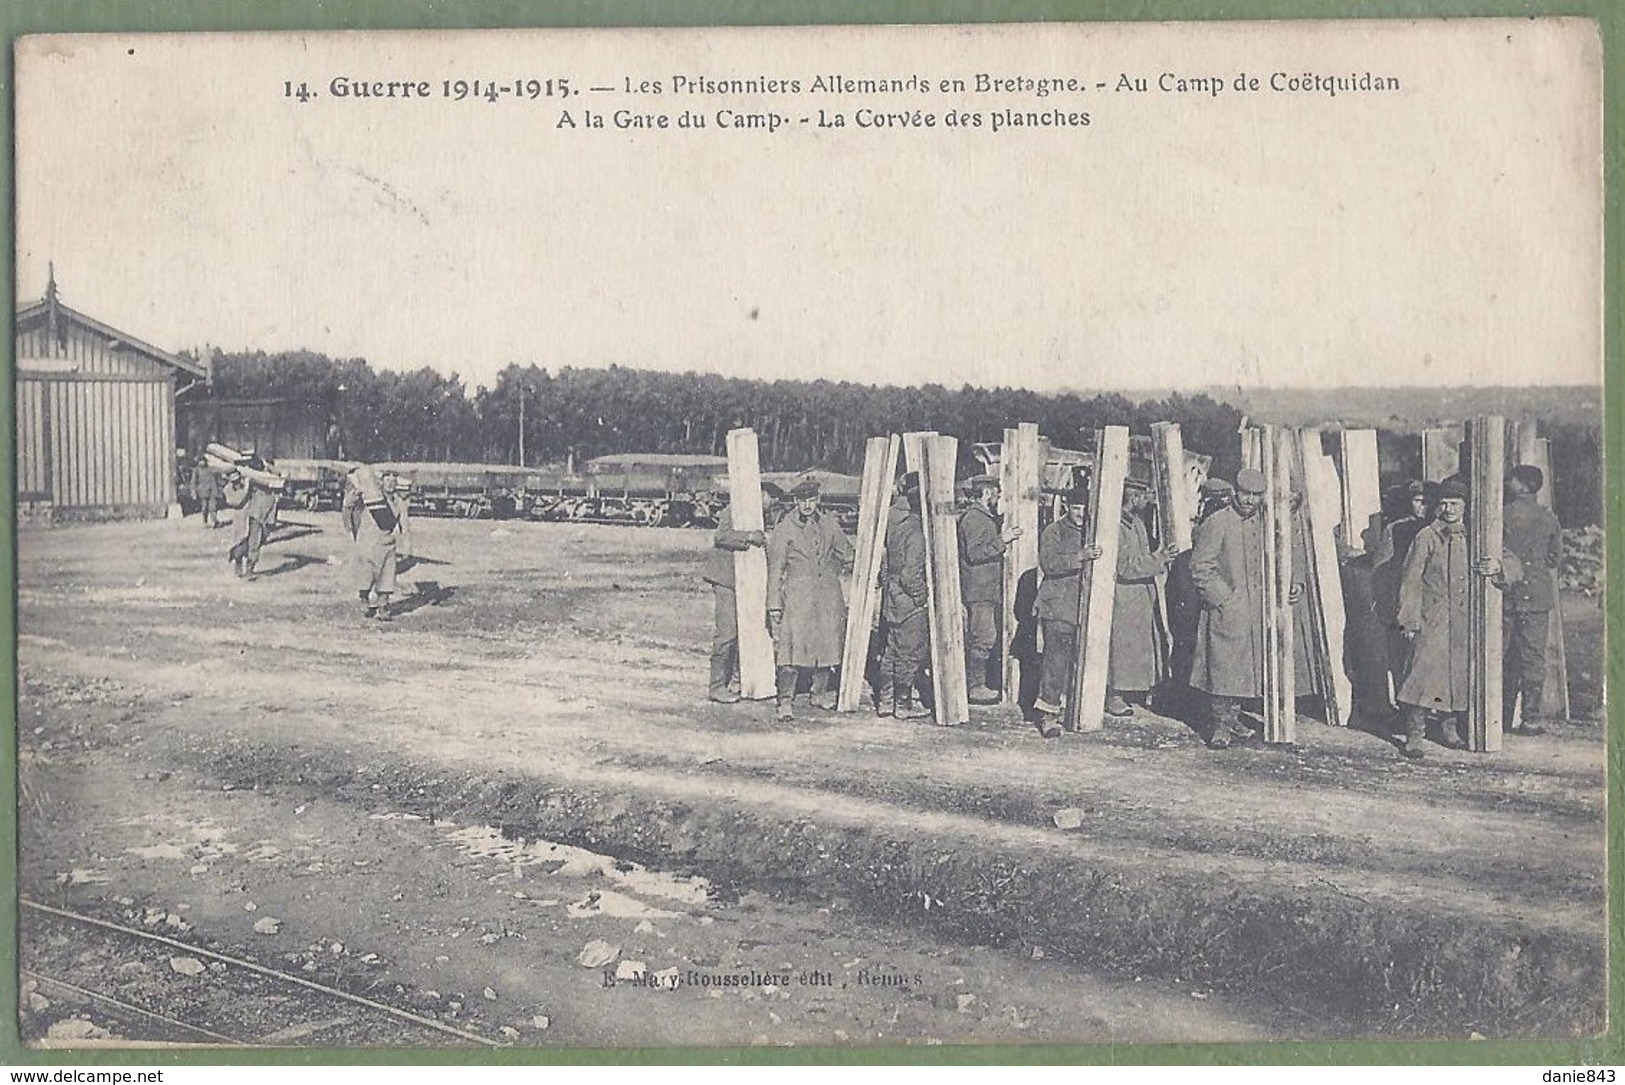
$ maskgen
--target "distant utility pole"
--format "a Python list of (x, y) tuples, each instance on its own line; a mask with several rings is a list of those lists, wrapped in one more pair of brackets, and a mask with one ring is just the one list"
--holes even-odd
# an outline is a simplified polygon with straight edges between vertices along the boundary
[(519, 411), (518, 448), (518, 466), (525, 467), (525, 410), (527, 387), (521, 383), (520, 390)]

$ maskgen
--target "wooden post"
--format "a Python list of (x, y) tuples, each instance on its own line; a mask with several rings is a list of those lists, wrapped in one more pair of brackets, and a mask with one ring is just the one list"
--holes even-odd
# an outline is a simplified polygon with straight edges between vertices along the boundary
[[(1489, 579), (1469, 573), (1469, 621), (1468, 730), (1469, 748), (1476, 752), (1500, 751), (1502, 740), (1503, 637), (1501, 592)], [(1506, 421), (1500, 416), (1480, 416), (1467, 424), (1467, 437), (1470, 480), (1467, 515), (1469, 564), (1488, 557), (1499, 560), (1503, 552), (1503, 493), (1506, 444)]]
[(1341, 516), (1340, 486), (1334, 465), (1321, 449), (1319, 430), (1309, 429), (1294, 435), (1293, 466), (1303, 486), (1304, 500), (1300, 510), (1300, 526), (1304, 532), (1309, 565), (1303, 578), (1309, 593), (1310, 628), (1315, 642), (1309, 647), (1320, 678), (1319, 689), (1325, 704), (1327, 723), (1348, 726), (1352, 711), (1352, 680), (1344, 664), (1347, 618), (1335, 532)]
[(965, 724), (970, 719), (964, 646), (964, 615), (959, 558), (957, 497), (956, 490), (957, 439), (939, 434), (925, 443), (928, 489), (921, 492), (929, 495), (930, 529), (935, 535), (929, 555), (934, 563), (933, 590), (939, 617), (940, 638), (933, 638), (932, 667), (937, 698), (936, 722), (941, 725)]
[(1012, 650), (1018, 627), (1016, 602), (1023, 576), (1036, 575), (1037, 558), (1041, 462), (1037, 424), (1023, 423), (1005, 431), (1000, 463), (1001, 506), (1005, 528), (1021, 528), (1021, 535), (1007, 546), (1003, 564), (1002, 693), (1004, 702), (1015, 703), (1019, 693), (1019, 675)]
[(1178, 423), (1160, 422), (1152, 424), (1152, 468), (1162, 546), (1171, 546), (1180, 553), (1193, 546), (1193, 522), (1196, 506), (1183, 446), (1181, 429)]
[(1456, 426), (1424, 430), (1422, 437), (1423, 480), (1436, 482), (1461, 472), (1461, 446), (1464, 438), (1462, 428)]
[(894, 436), (872, 438), (867, 443), (859, 500), (859, 516), (837, 708), (845, 713), (862, 707), (873, 619), (878, 605), (879, 578), (889, 509), (895, 486), (896, 467), (900, 451), (900, 440)]
[(1289, 598), (1292, 581), (1291, 436), (1287, 430), (1272, 426), (1263, 426), (1257, 443), (1266, 485), (1263, 580), (1265, 669), (1264, 680), (1264, 740), (1269, 743), (1291, 743), (1295, 737), (1296, 703), (1293, 608)]
[[(775, 695), (775, 663), (774, 646), (766, 624), (767, 562), (764, 548), (752, 547), (734, 554), (741, 697), (752, 700), (770, 699)], [(752, 429), (731, 430), (727, 435), (727, 450), (731, 516), (734, 529), (740, 531), (760, 531), (765, 527), (761, 488), (757, 436)]]
[(1081, 581), (1075, 659), (1070, 693), (1065, 707), (1064, 724), (1073, 731), (1094, 731), (1102, 729), (1107, 688), (1112, 619), (1121, 524), (1122, 496), (1128, 468), (1129, 434), (1126, 426), (1109, 426), (1097, 432), (1095, 465), (1091, 475), (1088, 522), (1083, 543), (1101, 547), (1101, 557), (1087, 565)]
[[(1568, 718), (1571, 709), (1568, 692), (1565, 637), (1561, 611), (1561, 598), (1559, 593), (1554, 596), (1546, 640), (1546, 672), (1543, 688), (1543, 709), (1564, 719)], [(1551, 509), (1553, 504), (1553, 478), (1551, 468), (1549, 439), (1538, 436), (1537, 424), (1532, 421), (1517, 423), (1516, 456), (1518, 464), (1534, 466), (1542, 471), (1545, 482), (1535, 498), (1542, 507)], [(1522, 707), (1521, 702), (1517, 711), (1521, 719)]]
[(1375, 521), (1380, 526), (1382, 512), (1377, 434), (1375, 429), (1341, 430), (1337, 436), (1341, 473), (1342, 515), (1347, 545), (1353, 554), (1365, 553), (1365, 534)]

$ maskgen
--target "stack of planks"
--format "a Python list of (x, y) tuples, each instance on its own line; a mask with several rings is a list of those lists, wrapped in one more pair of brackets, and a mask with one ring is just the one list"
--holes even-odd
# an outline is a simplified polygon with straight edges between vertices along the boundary
[(1080, 588), (1077, 646), (1070, 689), (1063, 716), (1063, 726), (1076, 732), (1102, 730), (1108, 678), (1108, 670), (1124, 482), (1127, 476), (1129, 453), (1128, 428), (1110, 425), (1096, 433), (1096, 459), (1090, 482), (1089, 505), (1084, 544), (1100, 546), (1102, 556), (1084, 566)]
[(1014, 650), (1018, 627), (1017, 603), (1024, 577), (1036, 577), (1041, 487), (1042, 452), (1037, 424), (1022, 423), (1005, 431), (1000, 461), (1000, 497), (1004, 528), (1019, 528), (1021, 533), (1006, 549), (1003, 571), (1003, 623), (1002, 630), (1003, 698), (1008, 703), (1017, 702), (1020, 686)]
[(925, 525), (929, 603), (930, 652), (935, 720), (940, 725), (965, 724), (969, 719), (958, 547), (958, 528), (955, 488), (958, 440), (931, 432), (904, 433), (902, 440), (907, 469), (919, 474)]
[(1347, 619), (1336, 534), (1341, 515), (1340, 486), (1334, 463), (1322, 450), (1321, 433), (1315, 428), (1290, 433), (1292, 473), (1300, 480), (1304, 498), (1297, 512), (1297, 528), (1306, 544), (1303, 548), (1307, 568), (1300, 572), (1307, 594), (1310, 642), (1308, 654), (1316, 691), (1323, 698), (1327, 723), (1347, 727), (1352, 717), (1353, 683), (1347, 668), (1345, 650)]
[[(775, 694), (775, 667), (774, 648), (766, 621), (767, 564), (765, 551), (757, 546), (734, 554), (741, 697), (752, 700), (771, 699)], [(744, 427), (727, 433), (727, 450), (731, 516), (734, 529), (740, 531), (759, 531), (765, 529), (757, 436), (753, 430)]]
[[(1498, 752), (1502, 744), (1503, 633), (1501, 591), (1487, 578), (1469, 573), (1468, 616), (1469, 621), (1468, 748), (1476, 752)], [(1475, 565), (1484, 558), (1501, 559), (1504, 546), (1503, 495), (1506, 445), (1506, 422), (1499, 416), (1479, 416), (1467, 424), (1467, 452), (1469, 476), (1469, 497), (1467, 515), (1469, 565)]]
[(859, 520), (855, 541), (855, 558), (851, 582), (837, 709), (846, 713), (863, 707), (871, 631), (879, 603), (879, 576), (883, 556), (889, 507), (892, 499), (901, 444), (899, 438), (895, 436), (871, 438), (867, 443), (859, 500)]
[(1294, 623), (1290, 592), (1293, 581), (1293, 513), (1291, 507), (1292, 434), (1271, 424), (1245, 427), (1242, 432), (1243, 463), (1262, 472), (1265, 480), (1264, 506), (1259, 514), (1265, 517), (1260, 625), (1263, 632), (1263, 685), (1264, 739), (1270, 743), (1285, 744), (1294, 742), (1296, 717), (1296, 674), (1294, 650)]

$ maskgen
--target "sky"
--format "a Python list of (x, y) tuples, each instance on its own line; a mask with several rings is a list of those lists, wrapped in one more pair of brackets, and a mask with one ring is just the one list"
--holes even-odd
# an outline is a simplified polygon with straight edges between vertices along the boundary
[[(41, 297), (51, 261), (65, 303), (163, 349), (314, 350), (388, 369), (432, 368), (487, 385), (506, 363), (585, 367), (615, 364), (755, 377), (1016, 386), (1048, 390), (1600, 383), (1602, 336), (1600, 44), (1590, 23), (1555, 20), (1442, 22), (42, 37), (17, 45), (17, 286), (20, 303)], [(1271, 91), (1271, 77), (1369, 73), (1398, 80), (1397, 91)], [(816, 76), (923, 78), (930, 92), (846, 93), (813, 89)], [(428, 99), (335, 97), (333, 79), (427, 83)], [(676, 78), (798, 81), (796, 92), (692, 93)], [(615, 128), (614, 114), (705, 117), (706, 129)], [(977, 92), (976, 77), (1078, 79), (1083, 89), (1040, 94), (1030, 83)], [(522, 95), (453, 99), (444, 92), (457, 79), (521, 84)], [(1070, 115), (1071, 124), (990, 128), (1004, 111)], [(572, 97), (529, 96), (525, 80), (569, 79)], [(784, 119), (773, 132), (726, 123), (770, 114)], [(981, 127), (947, 126), (949, 112), (978, 114)], [(889, 127), (858, 124), (862, 110), (890, 116)], [(318, 95), (303, 102), (284, 93), (302, 81)], [(1260, 91), (1235, 90), (1237, 76), (1262, 79)]]

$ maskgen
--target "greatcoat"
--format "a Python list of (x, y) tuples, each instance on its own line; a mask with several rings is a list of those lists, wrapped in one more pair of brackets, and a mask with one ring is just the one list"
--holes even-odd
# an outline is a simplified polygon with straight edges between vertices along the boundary
[(1128, 514), (1123, 517), (1120, 533), (1111, 632), (1108, 684), (1115, 691), (1146, 691), (1154, 688), (1166, 678), (1168, 641), (1157, 600), (1158, 586), (1155, 577), (1165, 569), (1162, 560), (1152, 549), (1144, 520), (1138, 515)]
[[(1466, 525), (1435, 521), (1419, 531), (1411, 544), (1400, 587), (1397, 621), (1401, 629), (1414, 630), (1408, 664), (1396, 699), (1401, 703), (1444, 712), (1461, 712), (1470, 709), (1468, 679), (1470, 664), (1469, 594), (1472, 580)], [(1522, 578), (1521, 563), (1509, 552), (1502, 553), (1502, 582), (1517, 582)], [(1500, 637), (1501, 630), (1485, 631)]]
[(843, 572), (851, 568), (856, 553), (834, 517), (820, 512), (803, 521), (795, 512), (779, 521), (770, 536), (767, 549), (768, 565), (767, 609), (783, 611), (775, 646), (776, 664), (782, 667), (829, 667), (841, 664), (846, 617), (841, 587)]
[(1204, 608), (1198, 619), (1190, 685), (1211, 694), (1224, 697), (1247, 698), (1263, 696), (1263, 546), (1270, 519), (1263, 507), (1244, 519), (1232, 505), (1218, 510), (1196, 527), (1191, 563), (1191, 577)]

